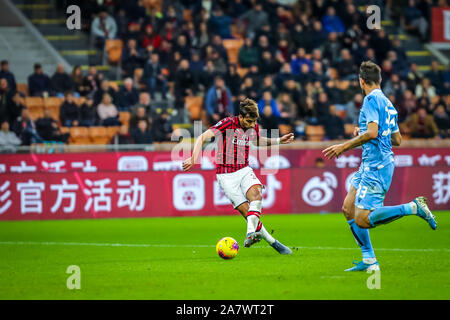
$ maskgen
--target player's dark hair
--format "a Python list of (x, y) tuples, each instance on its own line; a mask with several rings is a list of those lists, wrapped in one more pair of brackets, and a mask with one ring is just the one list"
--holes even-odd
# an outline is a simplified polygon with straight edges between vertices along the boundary
[(258, 119), (259, 117), (259, 112), (257, 103), (253, 100), (249, 98), (245, 98), (244, 100), (240, 102), (239, 109), (239, 114), (243, 116), (242, 117), (246, 118), (247, 117), (254, 119)]
[(364, 80), (365, 83), (369, 85), (376, 84), (380, 84), (381, 82), (381, 71), (380, 67), (376, 64), (370, 61), (366, 61), (361, 64), (359, 73), (359, 77)]

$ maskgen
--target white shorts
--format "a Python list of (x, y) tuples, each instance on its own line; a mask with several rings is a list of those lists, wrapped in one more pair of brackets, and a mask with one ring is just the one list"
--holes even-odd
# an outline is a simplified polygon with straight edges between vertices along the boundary
[(221, 188), (224, 192), (227, 197), (232, 203), (233, 207), (236, 208), (243, 203), (248, 201), (246, 195), (247, 191), (254, 185), (259, 185), (263, 186), (259, 179), (256, 176), (251, 167), (248, 166), (237, 171), (230, 173), (218, 174), (216, 175), (218, 183)]

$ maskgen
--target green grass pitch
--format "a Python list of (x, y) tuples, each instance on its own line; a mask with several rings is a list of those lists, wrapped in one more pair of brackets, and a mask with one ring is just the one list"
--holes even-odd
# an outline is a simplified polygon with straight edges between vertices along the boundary
[[(450, 212), (436, 212), (439, 225), (437, 231), (432, 231), (424, 221), (416, 217), (407, 217), (370, 231), (372, 240), (381, 268), (381, 288), (369, 290), (367, 286), (368, 272), (350, 273), (342, 271), (351, 266), (352, 260), (360, 259), (360, 252), (342, 214), (263, 215), (263, 221), (269, 231), (275, 229), (274, 236), (289, 246), (299, 246), (292, 256), (281, 256), (263, 242), (249, 249), (242, 246), (246, 226), (241, 216), (213, 217), (111, 219), (85, 220), (0, 222), (0, 299), (384, 299), (450, 299)], [(232, 260), (222, 260), (215, 252), (215, 243), (223, 236), (235, 237), (241, 247), (238, 256)], [(78, 265), (81, 271), (81, 290), (69, 290), (66, 286), (68, 265)]]

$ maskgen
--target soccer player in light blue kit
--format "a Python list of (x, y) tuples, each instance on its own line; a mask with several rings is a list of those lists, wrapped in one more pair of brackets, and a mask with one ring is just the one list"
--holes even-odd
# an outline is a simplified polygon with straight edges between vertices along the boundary
[(404, 216), (415, 215), (425, 220), (434, 231), (438, 227), (434, 216), (428, 207), (426, 197), (418, 197), (408, 203), (395, 206), (383, 206), (383, 201), (391, 183), (394, 170), (394, 163), (392, 145), (399, 146), (401, 142), (401, 136), (397, 122), (397, 111), (380, 89), (381, 75), (379, 66), (372, 62), (366, 61), (361, 64), (359, 74), (360, 85), (366, 95), (359, 115), (359, 128), (355, 129), (354, 138), (343, 143), (334, 145), (323, 150), (324, 156), (330, 159), (336, 158), (346, 151), (362, 145), (362, 164), (352, 179), (350, 189), (344, 201), (343, 211), (354, 237), (362, 251), (362, 262), (354, 262), (355, 266), (345, 271), (355, 271), (380, 270), (369, 236), (369, 228), (373, 228), (379, 225), (389, 223)]

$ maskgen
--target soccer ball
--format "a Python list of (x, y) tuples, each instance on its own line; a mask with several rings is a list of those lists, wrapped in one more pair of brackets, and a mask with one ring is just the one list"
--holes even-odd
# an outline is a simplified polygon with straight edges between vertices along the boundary
[(230, 237), (224, 237), (217, 242), (216, 249), (217, 253), (221, 258), (226, 259), (231, 259), (235, 257), (238, 253), (239, 249), (239, 246), (236, 240)]

